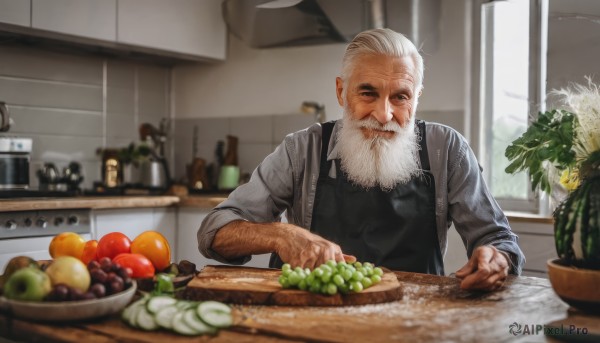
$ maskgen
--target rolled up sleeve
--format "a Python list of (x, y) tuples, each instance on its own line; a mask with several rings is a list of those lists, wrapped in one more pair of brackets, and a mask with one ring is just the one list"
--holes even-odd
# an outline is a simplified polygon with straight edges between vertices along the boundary
[(293, 194), (293, 174), (292, 165), (286, 144), (287, 137), (253, 172), (249, 182), (236, 188), (227, 199), (212, 210), (202, 222), (197, 234), (199, 252), (206, 257), (225, 263), (236, 264), (242, 264), (248, 262), (251, 257), (246, 256), (233, 260), (227, 260), (215, 252), (211, 247), (216, 233), (228, 223), (239, 220), (254, 222), (269, 222), (280, 221), (282, 212), (290, 207)]
[(448, 198), (449, 206), (449, 214), (457, 231), (461, 236), (466, 247), (469, 259), (475, 248), (484, 245), (491, 245), (508, 254), (510, 266), (510, 273), (519, 275), (525, 262), (525, 258), (518, 244), (518, 236), (511, 231), (507, 218), (487, 188), (479, 165), (471, 149), (466, 143), (461, 145), (455, 164), (449, 166)]

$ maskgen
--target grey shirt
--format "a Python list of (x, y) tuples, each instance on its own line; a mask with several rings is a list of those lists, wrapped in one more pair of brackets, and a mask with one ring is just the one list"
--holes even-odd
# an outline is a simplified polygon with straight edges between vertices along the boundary
[[(240, 186), (223, 202), (211, 211), (203, 221), (197, 235), (200, 252), (205, 256), (225, 263), (240, 264), (249, 262), (250, 256), (228, 261), (211, 249), (212, 242), (217, 231), (228, 223), (237, 220), (244, 220), (252, 222), (269, 222), (280, 221), (282, 213), (287, 210), (286, 214), (288, 222), (310, 230), (319, 169), (322, 130), (320, 124), (314, 124), (306, 129), (287, 135), (284, 140), (254, 171), (249, 182)], [(507, 219), (487, 188), (478, 163), (465, 138), (448, 126), (427, 122), (426, 127), (426, 139), (431, 171), (435, 179), (437, 236), (443, 256), (447, 249), (447, 232), (452, 222), (463, 240), (469, 258), (475, 248), (482, 245), (492, 245), (509, 255), (511, 264), (511, 273), (520, 274), (525, 258), (517, 243), (519, 238), (511, 231)], [(336, 122), (328, 148), (328, 160), (338, 159), (337, 136), (342, 124), (341, 120)]]

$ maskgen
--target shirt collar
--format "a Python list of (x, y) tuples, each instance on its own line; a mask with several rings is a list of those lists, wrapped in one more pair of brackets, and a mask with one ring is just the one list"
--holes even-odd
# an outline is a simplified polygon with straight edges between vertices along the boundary
[(336, 121), (332, 132), (328, 148), (327, 161), (338, 159), (340, 158), (338, 146), (337, 141), (339, 132), (343, 125), (343, 120), (341, 119)]

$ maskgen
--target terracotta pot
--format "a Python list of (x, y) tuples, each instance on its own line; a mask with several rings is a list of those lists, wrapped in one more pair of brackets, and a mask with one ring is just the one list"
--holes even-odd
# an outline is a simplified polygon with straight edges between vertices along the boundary
[(549, 279), (554, 290), (561, 299), (573, 307), (588, 312), (600, 313), (600, 270), (584, 269), (567, 265), (560, 259), (547, 260)]

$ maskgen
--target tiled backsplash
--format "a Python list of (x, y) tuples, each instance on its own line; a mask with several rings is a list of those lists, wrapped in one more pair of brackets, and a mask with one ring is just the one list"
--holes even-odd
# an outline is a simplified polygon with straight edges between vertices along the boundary
[(33, 141), (30, 172), (30, 184), (37, 188), (38, 180), (34, 173), (46, 162), (53, 162), (61, 169), (71, 161), (76, 161), (82, 164), (85, 179), (83, 186), (88, 188), (101, 178), (101, 161), (95, 150), (102, 147), (123, 147), (139, 139), (138, 127), (145, 122), (158, 125), (162, 117), (169, 117), (169, 80), (170, 68), (135, 62), (128, 62), (96, 56), (55, 53), (27, 47), (0, 45), (0, 101), (6, 101), (15, 124), (4, 136), (32, 137)]
[(226, 142), (226, 135), (232, 135), (238, 137), (238, 161), (241, 173), (251, 173), (259, 163), (279, 145), (287, 134), (306, 128), (315, 122), (314, 116), (302, 114), (296, 115), (272, 115), (245, 117), (221, 118), (179, 119), (175, 122), (174, 144), (175, 148), (175, 176), (179, 181), (185, 177), (185, 166), (191, 162), (193, 157), (193, 135), (194, 127), (198, 127), (198, 134), (197, 157), (204, 159), (208, 164), (214, 162), (216, 146), (219, 140)]

